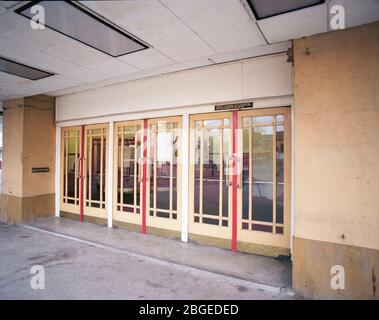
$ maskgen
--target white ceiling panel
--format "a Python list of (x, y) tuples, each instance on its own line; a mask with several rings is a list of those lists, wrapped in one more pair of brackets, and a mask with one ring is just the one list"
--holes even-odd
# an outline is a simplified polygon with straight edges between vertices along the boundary
[(345, 26), (346, 28), (368, 23), (374, 22), (379, 20), (379, 0), (331, 0), (330, 7), (334, 5), (342, 5), (345, 10)]
[(134, 73), (139, 71), (140, 69), (137, 68), (121, 61), (116, 59), (110, 58), (106, 59), (106, 60), (92, 64), (87, 67), (90, 69), (107, 75), (111, 77), (117, 77)]
[(59, 75), (53, 76), (36, 81), (25, 81), (9, 88), (7, 88), (7, 94), (14, 96), (17, 96), (25, 92), (29, 95), (33, 95), (43, 93), (47, 91), (53, 91), (63, 87), (68, 88), (78, 86), (84, 83), (70, 78)]
[(108, 76), (98, 72), (82, 67), (75, 63), (52, 56), (40, 51), (33, 50), (29, 47), (0, 36), (0, 55), (26, 65), (44, 70), (50, 72), (65, 75), (78, 80), (86, 82), (99, 81), (108, 78)]
[(71, 40), (70, 42), (50, 48), (44, 52), (48, 54), (79, 65), (94, 71), (110, 76), (119, 76), (134, 73), (140, 69), (123, 62), (93, 48), (87, 46), (77, 41)]
[(177, 0), (175, 1), (169, 1), (163, 2), (171, 11), (181, 19), (193, 30), (198, 33), (212, 29), (224, 27), (247, 21), (251, 19), (239, 0)]
[(0, 5), (6, 8), (9, 8), (22, 1), (2, 1), (1, 0)]
[(0, 6), (0, 15), (5, 14), (3, 13), (7, 12), (7, 9), (4, 7)]
[(193, 36), (183, 37), (178, 37), (170, 39), (164, 40), (162, 39), (156, 46), (156, 48), (178, 62), (189, 60), (212, 55), (217, 54), (214, 50), (201, 39), (198, 36), (194, 35)]
[(26, 83), (30, 82), (34, 82), (31, 80), (25, 79), (21, 77), (3, 72), (0, 72), (0, 87), (1, 89), (5, 89), (18, 84), (26, 82)]
[(141, 51), (119, 57), (118, 59), (136, 67), (143, 70), (156, 68), (174, 63), (175, 61), (160, 53), (156, 50), (152, 48), (145, 50)]
[(116, 24), (124, 28), (128, 31), (137, 36), (149, 44), (155, 45), (162, 40), (168, 41), (168, 40), (180, 37), (187, 37), (195, 34), (171, 12), (161, 4), (158, 7), (130, 18), (120, 19), (115, 20)]
[[(32, 81), (1, 73), (0, 74), (0, 99), (43, 93), (61, 94), (114, 83), (118, 83), (201, 66), (281, 52), (285, 52), (292, 44), (288, 40), (328, 31), (328, 11), (326, 5), (317, 6), (261, 20), (257, 22), (265, 37), (273, 45), (267, 45), (245, 0), (125, 0), (121, 1), (82, 1), (82, 4), (150, 45), (149, 49), (116, 58), (110, 56), (50, 29), (38, 30), (30, 29), (30, 20), (13, 13), (19, 1), (0, 2), (0, 56), (46, 71), (58, 74), (52, 77), (36, 81)], [(331, 4), (342, 4), (346, 12), (346, 28), (379, 20), (379, 0), (331, 0)]]
[(186, 70), (195, 68), (214, 64), (212, 61), (207, 58), (200, 58), (198, 59), (193, 60), (189, 61), (186, 61), (166, 66), (163, 67), (159, 70), (161, 74), (167, 74), (172, 72), (176, 72), (182, 70)]
[(207, 43), (219, 53), (222, 53), (236, 51), (254, 47), (264, 45), (265, 41), (254, 22), (250, 20), (244, 22), (236, 24), (231, 25), (227, 27), (217, 28), (201, 32), (200, 35)]
[(327, 13), (327, 9), (325, 4), (323, 4), (280, 15), (258, 21), (258, 23), (262, 31), (269, 43), (279, 42), (320, 33), (327, 32), (328, 28)]
[(48, 28), (42, 29), (32, 29), (30, 24), (30, 20), (17, 14), (12, 12), (8, 12), (0, 18), (0, 35), (2, 36), (24, 44), (26, 44), (39, 50), (46, 49), (57, 45), (66, 43), (72, 40), (65, 36), (59, 33)]
[(5, 38), (0, 35), (0, 56), (17, 61), (23, 63), (25, 63), (29, 55), (36, 51), (33, 50), (29, 47), (22, 44), (9, 39)]
[(281, 52), (285, 52), (292, 47), (291, 41), (286, 41), (284, 42), (277, 43), (270, 45), (265, 45), (247, 49), (245, 50), (238, 51), (222, 54), (217, 55), (210, 58), (216, 63), (220, 63), (229, 61), (233, 61), (243, 59), (261, 56), (273, 54)]
[(112, 21), (125, 20), (142, 13), (161, 6), (158, 0), (131, 0), (123, 1), (117, 0), (119, 1), (80, 1), (85, 7), (89, 8), (100, 15)]
[(112, 57), (100, 51), (79, 42), (75, 40), (71, 40), (71, 41), (64, 44), (58, 45), (43, 51), (46, 53), (53, 56), (72, 62), (79, 65), (89, 65), (105, 61), (105, 60), (113, 58)]

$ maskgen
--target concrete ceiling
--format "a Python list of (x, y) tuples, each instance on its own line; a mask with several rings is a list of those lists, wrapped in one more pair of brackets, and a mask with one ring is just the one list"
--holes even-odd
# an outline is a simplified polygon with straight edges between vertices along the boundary
[(255, 19), (245, 0), (126, 0), (122, 1), (82, 1), (82, 4), (148, 44), (150, 48), (145, 50), (114, 58), (48, 28), (41, 30), (33, 30), (30, 26), (30, 21), (13, 11), (29, 1), (0, 1), (0, 56), (57, 74), (50, 77), (35, 81), (0, 72), (0, 101), (42, 93), (54, 95), (59, 95), (94, 87), (132, 80), (229, 61), (286, 51), (291, 45), (289, 40), (318, 33), (328, 32), (328, 6), (335, 4), (343, 4), (346, 12), (346, 28), (379, 20), (379, 0), (332, 0), (328, 3), (257, 21)]

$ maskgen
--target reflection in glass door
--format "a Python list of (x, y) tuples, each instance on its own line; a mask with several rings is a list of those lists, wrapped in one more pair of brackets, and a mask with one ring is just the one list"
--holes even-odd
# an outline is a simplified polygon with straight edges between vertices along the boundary
[(178, 160), (180, 156), (180, 139), (181, 117), (170, 118), (152, 119), (148, 121), (148, 135), (147, 139), (148, 143), (147, 150), (147, 185), (147, 202), (146, 225), (154, 227), (179, 231), (180, 229), (180, 198), (180, 178), (181, 174)]
[(269, 246), (275, 254), (287, 253), (290, 242), (290, 136), (290, 108), (271, 108), (246, 111), (238, 111), (191, 116), (190, 151), (190, 203), (189, 230), (190, 234), (231, 240), (232, 250), (254, 251), (257, 245)]
[(107, 125), (92, 125), (88, 126), (62, 128), (61, 171), (61, 211), (69, 213), (80, 214), (80, 220), (85, 215), (97, 217), (106, 218), (106, 179), (107, 157), (107, 135), (108, 129)]
[(81, 127), (74, 127), (70, 128), (62, 128), (62, 153), (61, 168), (62, 166), (61, 175), (61, 210), (69, 212), (79, 213), (79, 191), (80, 161), (81, 139)]
[(91, 126), (86, 126), (85, 129), (86, 134), (85, 141), (85, 186), (85, 209), (84, 207), (85, 214), (103, 217), (106, 217), (106, 179), (107, 157), (107, 126), (101, 125), (93, 125)]
[(191, 160), (191, 174), (190, 185), (192, 198), (190, 201), (190, 222), (189, 226), (190, 232), (207, 236), (221, 237), (231, 239), (231, 203), (230, 199), (231, 193), (231, 178), (229, 174), (229, 167), (231, 159), (231, 144), (232, 124), (231, 113), (219, 113), (210, 115), (197, 115), (191, 117)]
[(240, 175), (242, 176), (242, 187), (239, 191), (238, 240), (244, 242), (251, 242), (285, 248), (289, 248), (289, 224), (290, 214), (289, 193), (290, 137), (290, 118), (289, 108), (273, 108), (275, 109), (246, 111), (239, 113), (240, 125), (239, 149), (242, 154), (242, 166)]
[(142, 221), (141, 212), (142, 175), (142, 151), (143, 121), (128, 121), (130, 122), (117, 123), (115, 127), (114, 176), (116, 180), (115, 189), (116, 204), (114, 212), (114, 216), (115, 220), (141, 225)]

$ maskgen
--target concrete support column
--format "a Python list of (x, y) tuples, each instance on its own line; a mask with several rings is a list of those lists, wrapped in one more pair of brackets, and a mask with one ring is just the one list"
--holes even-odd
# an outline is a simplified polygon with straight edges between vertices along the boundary
[(55, 121), (55, 99), (48, 96), (39, 95), (30, 97), (7, 101), (4, 104), (3, 149), (3, 188), (1, 198), (1, 204), (0, 219), (8, 223), (19, 223), (31, 219), (48, 216), (53, 216), (55, 212), (55, 154), (56, 132), (54, 125)]

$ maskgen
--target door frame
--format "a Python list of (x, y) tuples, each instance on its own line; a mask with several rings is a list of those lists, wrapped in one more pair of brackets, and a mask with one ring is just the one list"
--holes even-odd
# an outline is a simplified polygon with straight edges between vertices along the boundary
[[(83, 221), (83, 217), (86, 216), (98, 218), (107, 218), (108, 206), (107, 199), (108, 155), (109, 144), (108, 139), (109, 123), (102, 123), (98, 124), (95, 124), (76, 126), (61, 127), (60, 142), (61, 142), (60, 151), (60, 211), (72, 214), (78, 214), (80, 221)], [(88, 162), (86, 158), (87, 148), (87, 129), (95, 129), (98, 128), (105, 129), (105, 133), (104, 136), (106, 140), (105, 150), (101, 150), (101, 151), (105, 157), (105, 165), (103, 168), (105, 174), (104, 181), (105, 182), (104, 187), (105, 195), (104, 199), (105, 205), (105, 209), (90, 207), (86, 206), (86, 179)], [(79, 145), (79, 149), (77, 153), (79, 157), (78, 163), (77, 176), (79, 186), (78, 195), (79, 205), (68, 204), (63, 202), (64, 188), (64, 171), (66, 164), (64, 160), (65, 156), (65, 133), (73, 130), (78, 130)]]
[(112, 184), (113, 192), (113, 199), (112, 203), (113, 209), (113, 220), (121, 222), (128, 223), (140, 226), (144, 225), (143, 224), (143, 187), (144, 183), (143, 178), (143, 154), (141, 158), (142, 163), (138, 165), (140, 165), (140, 176), (137, 180), (140, 184), (140, 201), (139, 205), (140, 209), (140, 214), (129, 212), (124, 213), (121, 211), (117, 210), (118, 202), (117, 203), (118, 189), (118, 135), (118, 130), (120, 127), (131, 126), (140, 126), (141, 143), (142, 153), (144, 149), (144, 138), (145, 134), (144, 125), (144, 120), (131, 120), (129, 121), (116, 122), (114, 125), (113, 148), (113, 186)]
[[(244, 251), (251, 251), (246, 247), (253, 245), (279, 248), (276, 252), (285, 252), (290, 249), (291, 227), (291, 136), (291, 106), (280, 107), (263, 108), (247, 110), (220, 112), (216, 112), (190, 115), (190, 150), (189, 183), (189, 234), (211, 237), (227, 240), (231, 240), (231, 249), (235, 251), (240, 248)], [(248, 114), (252, 116), (284, 114), (285, 118), (284, 139), (285, 157), (284, 198), (283, 235), (257, 231), (253, 231), (253, 235), (246, 235), (246, 231), (242, 231), (242, 188), (237, 187), (242, 179), (242, 142), (243, 144), (241, 125), (242, 118)], [(195, 142), (195, 120), (220, 119), (229, 118), (231, 123), (233, 123), (231, 132), (236, 132), (235, 134), (231, 133), (231, 141), (230, 145), (233, 149), (231, 151), (231, 161), (229, 165), (229, 170), (237, 170), (238, 174), (229, 174), (229, 177), (232, 181), (232, 186), (229, 190), (229, 226), (223, 230), (218, 226), (198, 224), (193, 221), (194, 217), (194, 177), (195, 173), (194, 166), (195, 150), (194, 146)], [(276, 153), (276, 146), (272, 151)], [(236, 138), (236, 143), (232, 142)]]
[[(232, 240), (232, 216), (231, 212), (232, 206), (232, 201), (228, 200), (228, 227), (222, 227), (220, 231), (220, 226), (208, 224), (198, 223), (194, 222), (195, 215), (194, 208), (194, 201), (195, 195), (194, 191), (195, 187), (195, 148), (193, 147), (195, 143), (195, 121), (202, 120), (229, 119), (229, 127), (230, 131), (229, 140), (229, 155), (232, 156), (232, 134), (233, 114), (230, 112), (215, 112), (211, 113), (190, 115), (190, 139), (189, 151), (190, 155), (189, 172), (189, 217), (188, 226), (189, 234), (194, 234), (202, 236), (220, 238), (228, 240)], [(232, 178), (230, 174), (231, 159), (228, 160), (228, 176), (229, 182), (232, 182)], [(201, 195), (202, 191), (200, 186), (199, 209), (202, 207), (202, 199)], [(232, 193), (232, 188), (229, 183), (228, 197), (231, 199)], [(202, 165), (202, 155), (200, 155), (200, 165)], [(202, 145), (200, 148), (202, 154)], [(200, 217), (202, 214), (200, 211)], [(200, 175), (200, 180), (202, 179)]]
[[(78, 198), (73, 201), (79, 201), (79, 204), (69, 204), (64, 202), (64, 197), (65, 189), (64, 191), (65, 181), (67, 188), (67, 181), (65, 179), (65, 168), (67, 172), (68, 160), (65, 161), (65, 146), (66, 148), (65, 140), (65, 136), (66, 132), (73, 131), (78, 131), (78, 135), (77, 137), (79, 140), (78, 149), (77, 147), (76, 153), (80, 159), (81, 157), (81, 153), (82, 137), (81, 139), (82, 131), (82, 126), (74, 126), (72, 127), (63, 127), (61, 130), (61, 135), (60, 139), (61, 143), (60, 166), (60, 210), (71, 213), (80, 214), (80, 199), (81, 195), (80, 188), (80, 180), (75, 182), (75, 189), (78, 188), (77, 192)], [(75, 172), (75, 180), (80, 179), (81, 172), (80, 171), (80, 161), (76, 160), (74, 161), (78, 161), (77, 164), (79, 167)]]
[[(102, 218), (107, 219), (107, 212), (108, 208), (107, 197), (107, 188), (108, 166), (108, 150), (109, 146), (108, 135), (109, 127), (108, 123), (100, 123), (102, 124), (86, 125), (84, 127), (84, 160), (83, 173), (84, 177), (83, 182), (84, 183), (83, 190), (83, 216), (90, 216), (98, 218)], [(86, 199), (87, 191), (87, 179), (89, 179), (87, 176), (87, 169), (89, 165), (92, 169), (92, 159), (86, 159), (87, 153), (87, 147), (88, 143), (87, 139), (88, 137), (87, 130), (92, 130), (95, 129), (104, 129), (104, 134), (102, 135), (105, 139), (105, 151), (103, 147), (101, 150), (101, 160), (105, 155), (105, 165), (100, 164), (104, 173), (104, 178), (101, 175), (100, 180), (100, 187), (104, 179), (104, 192), (105, 195), (103, 201), (105, 204), (105, 208), (99, 208), (87, 206), (87, 197)], [(103, 197), (100, 195), (100, 199)], [(93, 147), (90, 145), (91, 149)]]
[[(146, 203), (146, 228), (152, 227), (155, 228), (180, 232), (181, 228), (181, 222), (182, 216), (181, 212), (182, 196), (182, 176), (181, 178), (182, 172), (181, 166), (183, 153), (181, 149), (182, 135), (182, 116), (176, 116), (172, 117), (164, 117), (148, 119), (147, 122), (147, 133), (146, 159), (152, 159), (150, 152), (151, 152), (151, 133), (150, 126), (153, 124), (157, 124), (162, 121), (171, 122), (177, 122), (178, 141), (177, 152), (178, 150), (177, 165), (176, 187), (177, 191), (177, 211), (176, 209), (177, 218), (175, 219), (166, 218), (154, 216), (150, 216), (150, 188), (151, 172), (150, 161), (146, 161), (147, 164), (146, 169), (146, 179), (143, 180), (146, 182), (146, 195), (145, 199)], [(172, 181), (170, 181), (170, 186), (171, 188)], [(171, 194), (170, 199), (171, 201)]]
[[(240, 111), (238, 115), (238, 120), (239, 128), (242, 128), (242, 118), (248, 116), (267, 116), (284, 115), (284, 179), (283, 224), (283, 234), (275, 233), (276, 219), (276, 214), (273, 214), (273, 233), (258, 231), (247, 231), (242, 229), (242, 212), (243, 202), (242, 197), (243, 189), (238, 187), (238, 191), (237, 238), (238, 244), (244, 245), (247, 243), (290, 249), (291, 225), (291, 107), (276, 107), (274, 108), (256, 109)], [(238, 144), (239, 156), (243, 157), (243, 143), (242, 130), (239, 130), (238, 137)], [(273, 159), (276, 159), (276, 135), (273, 144)], [(273, 184), (273, 197), (276, 197), (276, 183)], [(243, 172), (241, 167), (239, 171), (239, 180), (242, 181), (242, 176)], [(276, 173), (276, 161), (273, 161), (273, 173)], [(276, 201), (273, 201), (273, 211), (276, 212)], [(258, 224), (265, 224), (263, 221)], [(250, 168), (252, 164), (249, 162)], [(273, 176), (276, 182), (276, 177)]]

